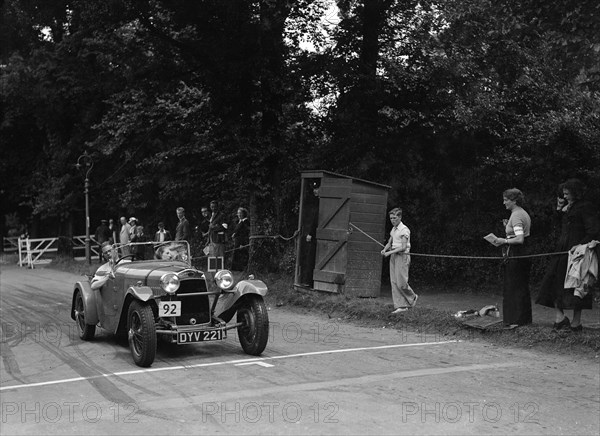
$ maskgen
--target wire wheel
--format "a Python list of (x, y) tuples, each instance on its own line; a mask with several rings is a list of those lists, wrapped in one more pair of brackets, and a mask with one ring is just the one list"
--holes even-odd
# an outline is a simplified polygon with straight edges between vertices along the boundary
[(145, 304), (135, 299), (130, 305), (128, 311), (128, 337), (130, 350), (134, 361), (138, 366), (147, 367), (151, 365), (155, 358), (157, 346), (156, 330), (153, 312), (149, 304)]
[(83, 298), (81, 291), (77, 291), (75, 298), (75, 319), (79, 336), (83, 340), (88, 341), (94, 339), (96, 325), (90, 325), (86, 324), (85, 315), (85, 306)]
[(241, 346), (246, 353), (252, 355), (260, 355), (264, 350), (268, 342), (269, 322), (267, 309), (263, 299), (257, 295), (249, 295), (241, 304), (237, 311), (237, 322), (242, 324), (237, 329)]

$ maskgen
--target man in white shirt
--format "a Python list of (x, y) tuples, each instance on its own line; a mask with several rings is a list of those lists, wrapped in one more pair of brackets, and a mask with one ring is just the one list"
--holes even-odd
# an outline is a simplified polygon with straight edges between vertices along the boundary
[(102, 244), (101, 253), (103, 259), (105, 263), (99, 267), (96, 271), (94, 276), (91, 281), (91, 289), (96, 290), (100, 289), (108, 280), (112, 270), (112, 266), (110, 262), (111, 258), (115, 260), (113, 257), (116, 253), (116, 251), (113, 251), (113, 246), (107, 241)]
[(395, 310), (391, 313), (395, 314), (403, 312), (415, 306), (418, 298), (408, 283), (410, 260), (410, 230), (401, 221), (403, 211), (399, 208), (394, 208), (389, 213), (389, 217), (393, 227), (391, 231), (389, 240), (381, 252), (382, 255), (390, 258), (390, 278), (393, 302)]

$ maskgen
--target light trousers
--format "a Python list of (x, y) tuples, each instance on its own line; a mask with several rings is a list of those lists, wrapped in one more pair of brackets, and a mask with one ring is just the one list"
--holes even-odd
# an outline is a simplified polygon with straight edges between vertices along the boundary
[(408, 308), (413, 306), (416, 296), (416, 295), (408, 283), (410, 260), (410, 255), (402, 253), (398, 253), (390, 255), (390, 277), (392, 297), (395, 309), (400, 308)]

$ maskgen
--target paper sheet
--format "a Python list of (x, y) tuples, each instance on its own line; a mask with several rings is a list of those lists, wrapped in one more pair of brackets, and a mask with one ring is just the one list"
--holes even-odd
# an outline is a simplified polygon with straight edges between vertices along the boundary
[(499, 239), (494, 233), (490, 233), (483, 238), (493, 245), (497, 247), (504, 245), (498, 242), (495, 242)]

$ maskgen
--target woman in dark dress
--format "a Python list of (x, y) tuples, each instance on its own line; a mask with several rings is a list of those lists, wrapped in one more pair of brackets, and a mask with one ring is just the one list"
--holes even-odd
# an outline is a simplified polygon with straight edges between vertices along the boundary
[[(555, 308), (555, 318), (554, 329), (570, 328), (575, 331), (582, 331), (581, 312), (584, 309), (592, 309), (592, 297), (591, 293), (582, 299), (574, 295), (573, 288), (565, 289), (564, 284), (568, 261), (568, 254), (561, 254), (552, 257), (546, 271), (536, 303), (548, 307)], [(568, 204), (565, 209), (557, 210), (557, 213), (562, 214), (562, 224), (561, 233), (556, 248), (556, 252), (565, 252), (577, 245), (584, 244), (599, 237), (600, 226), (596, 212), (592, 204), (582, 199), (584, 189), (581, 181), (577, 179), (571, 179), (563, 184), (563, 194)], [(573, 310), (573, 317), (572, 321), (564, 315), (564, 310)]]
[(506, 225), (506, 238), (498, 238), (497, 242), (501, 244), (506, 257), (503, 267), (504, 271), (503, 302), (503, 321), (506, 326), (512, 328), (523, 325), (530, 324), (532, 320), (531, 300), (529, 288), (529, 278), (531, 263), (529, 258), (514, 258), (526, 255), (527, 245), (527, 239), (530, 235), (531, 221), (529, 214), (522, 207), (524, 197), (522, 192), (515, 188), (504, 191), (503, 196), (503, 202), (505, 206), (511, 213)]

